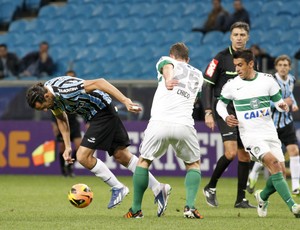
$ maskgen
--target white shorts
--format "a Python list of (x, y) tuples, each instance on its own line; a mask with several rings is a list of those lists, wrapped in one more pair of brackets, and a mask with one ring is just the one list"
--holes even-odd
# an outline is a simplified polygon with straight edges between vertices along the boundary
[(200, 160), (200, 148), (195, 128), (184, 125), (158, 121), (150, 121), (145, 131), (145, 135), (143, 140), (140, 146), (140, 152), (142, 157), (152, 161), (156, 158), (158, 158), (165, 154), (170, 144), (172, 146), (175, 152), (176, 156), (183, 160), (184, 162), (188, 163), (192, 163)]
[(251, 160), (255, 161), (262, 162), (262, 158), (266, 153), (270, 152), (277, 158), (279, 162), (283, 162), (285, 161), (281, 146), (283, 146), (282, 145), (279, 139), (269, 139), (265, 140), (252, 138), (245, 138), (248, 140), (243, 140), (243, 143), (246, 151), (250, 154)]

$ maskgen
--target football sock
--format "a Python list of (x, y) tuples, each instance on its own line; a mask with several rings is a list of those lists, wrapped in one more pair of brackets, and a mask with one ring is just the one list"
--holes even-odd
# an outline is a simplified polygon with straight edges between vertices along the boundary
[[(155, 196), (160, 192), (160, 182), (156, 180), (156, 179), (149, 171), (149, 182), (148, 186), (153, 192)], [(128, 169), (134, 173), (135, 170), (138, 163), (138, 157), (134, 155), (133, 154), (127, 167)]]
[(135, 213), (140, 210), (141, 210), (142, 201), (144, 193), (147, 188), (149, 179), (149, 170), (146, 168), (144, 168), (137, 166), (135, 171), (133, 175), (133, 184), (134, 188), (133, 201), (131, 209), (132, 209), (133, 213)]
[(292, 186), (292, 190), (299, 189), (300, 187), (299, 183), (300, 171), (300, 159), (299, 155), (297, 156), (290, 156), (290, 164), (291, 178)]
[(259, 175), (259, 171), (263, 168), (263, 165), (261, 163), (257, 162), (255, 162), (251, 171), (249, 175), (249, 179), (254, 180), (252, 181), (257, 181)]
[(274, 186), (273, 187), (272, 177), (269, 177), (266, 182), (266, 186), (265, 187), (260, 194), (261, 199), (265, 201), (267, 201), (270, 195), (271, 195), (276, 192), (276, 190)]
[(273, 185), (278, 193), (288, 206), (290, 210), (295, 203), (291, 196), (288, 186), (283, 176), (282, 172), (280, 172), (275, 174), (274, 174), (270, 176), (272, 179)]
[(119, 181), (118, 180), (115, 176), (109, 169), (101, 160), (97, 158), (97, 160), (96, 164), (90, 171), (96, 175), (96, 176), (100, 178), (107, 184), (111, 187), (118, 188), (122, 188), (124, 185)]
[(226, 169), (227, 169), (228, 165), (232, 162), (232, 160), (228, 160), (225, 156), (224, 154), (218, 161), (215, 170), (213, 172), (212, 176), (207, 186), (205, 187), (212, 188), (216, 188), (216, 187), (218, 180)]
[(247, 184), (248, 177), (250, 165), (249, 162), (243, 162), (239, 161), (238, 164), (238, 181), (237, 194), (237, 198), (236, 203), (238, 203), (242, 201), (245, 197), (245, 192)]
[(63, 157), (63, 153), (60, 152), (58, 153), (59, 157), (61, 171), (63, 175), (66, 175), (65, 162), (64, 158)]
[(191, 208), (195, 208), (194, 205), (197, 193), (198, 192), (201, 180), (201, 173), (199, 170), (193, 169), (189, 169), (191, 170), (188, 170), (185, 177), (185, 181), (184, 183), (186, 191), (186, 205)]

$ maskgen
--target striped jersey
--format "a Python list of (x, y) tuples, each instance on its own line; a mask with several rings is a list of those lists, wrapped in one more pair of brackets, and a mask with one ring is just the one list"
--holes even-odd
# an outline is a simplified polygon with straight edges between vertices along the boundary
[(225, 84), (221, 92), (220, 100), (227, 104), (232, 100), (236, 111), (237, 118), (239, 121), (239, 129), (242, 139), (250, 136), (254, 136), (259, 138), (272, 137), (278, 138), (276, 129), (271, 116), (271, 112), (270, 101), (277, 102), (281, 99), (280, 89), (279, 86), (271, 75), (257, 72), (255, 78), (250, 80), (243, 80), (238, 76)]
[[(284, 99), (290, 97), (293, 101), (293, 105), (297, 105), (297, 103), (293, 94), (294, 84), (295, 86), (296, 81), (295, 77), (289, 73), (286, 80), (283, 80), (277, 73), (273, 76), (279, 85), (281, 89), (282, 97)], [(273, 105), (272, 107), (272, 117), (275, 125), (277, 129), (282, 128), (289, 124), (293, 121), (292, 112), (279, 112)]]
[(68, 76), (60, 76), (62, 77), (57, 77), (45, 82), (44, 86), (49, 89), (51, 93), (55, 96), (54, 103), (54, 107), (52, 110), (55, 116), (56, 111), (64, 111), (67, 113), (76, 113), (82, 116), (86, 122), (91, 120), (97, 113), (106, 108), (111, 104), (112, 100), (110, 96), (106, 93), (99, 90), (95, 90), (91, 93), (86, 93), (84, 87), (84, 79), (76, 78)]
[[(192, 126), (194, 125), (194, 121), (192, 115), (195, 100), (197, 96), (201, 92), (203, 81), (203, 76), (201, 71), (188, 64), (184, 62), (178, 61), (166, 56), (162, 56), (156, 65), (158, 84), (157, 89), (154, 96), (151, 111), (151, 120), (163, 121), (177, 123)], [(172, 89), (174, 90), (168, 90), (165, 85), (165, 80), (163, 76), (161, 71), (164, 65), (171, 64), (174, 66), (174, 79), (178, 79), (179, 84)]]

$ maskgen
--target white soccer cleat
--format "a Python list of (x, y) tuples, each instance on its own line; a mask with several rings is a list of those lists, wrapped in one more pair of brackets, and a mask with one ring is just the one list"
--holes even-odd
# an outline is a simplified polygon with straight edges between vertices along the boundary
[(267, 209), (269, 202), (270, 201), (263, 201), (260, 196), (260, 192), (261, 194), (262, 190), (257, 190), (254, 195), (258, 203), (257, 210), (258, 216), (261, 217), (266, 217), (267, 215)]
[(292, 207), (292, 212), (295, 216), (296, 218), (300, 218), (300, 205), (298, 204), (294, 204)]
[(168, 184), (162, 184), (161, 182), (160, 187), (161, 189), (157, 196), (155, 196), (154, 203), (157, 203), (158, 207), (157, 212), (157, 216), (160, 217), (165, 211), (167, 207), (168, 201), (169, 195), (170, 197), (171, 189), (172, 189), (170, 185)]
[(111, 199), (108, 205), (108, 209), (112, 209), (112, 208), (116, 207), (116, 205), (120, 204), (127, 195), (129, 192), (129, 191), (128, 187), (124, 186), (122, 188), (116, 189), (118, 188), (113, 188), (111, 189), (112, 193)]

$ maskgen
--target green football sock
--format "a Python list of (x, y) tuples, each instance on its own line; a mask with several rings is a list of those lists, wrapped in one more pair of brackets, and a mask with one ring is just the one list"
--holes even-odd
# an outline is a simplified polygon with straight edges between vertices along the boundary
[(141, 210), (142, 201), (144, 193), (148, 186), (149, 176), (149, 170), (146, 168), (144, 168), (137, 166), (134, 173), (133, 178), (133, 182), (134, 190), (132, 208), (133, 213), (135, 213), (140, 210)]
[(274, 174), (270, 176), (272, 179), (273, 185), (276, 189), (276, 190), (288, 206), (291, 211), (292, 207), (295, 203), (291, 196), (288, 186), (283, 176), (282, 172), (280, 172), (275, 174)]
[(186, 205), (191, 208), (195, 208), (194, 204), (195, 202), (196, 196), (199, 189), (200, 184), (201, 180), (201, 173), (199, 170), (191, 169), (187, 171), (184, 184), (185, 184), (186, 194)]
[(276, 190), (274, 186), (273, 187), (272, 177), (270, 176), (267, 181), (266, 184), (265, 188), (263, 190), (260, 194), (261, 199), (265, 201), (267, 201), (270, 195), (271, 195), (276, 192)]

